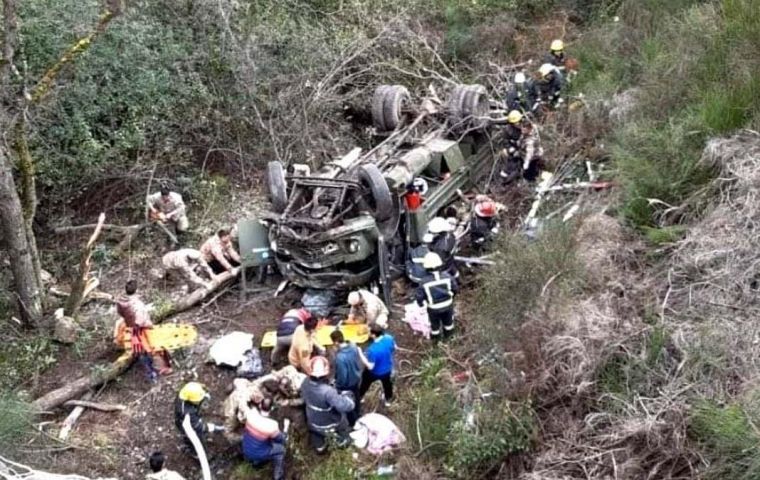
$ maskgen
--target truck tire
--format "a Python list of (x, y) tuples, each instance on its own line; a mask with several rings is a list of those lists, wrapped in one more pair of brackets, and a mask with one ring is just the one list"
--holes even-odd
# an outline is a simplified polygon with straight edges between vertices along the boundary
[(410, 94), (406, 87), (399, 85), (391, 85), (385, 91), (385, 98), (383, 106), (383, 112), (384, 124), (387, 131), (391, 131), (395, 130), (404, 123), (405, 119), (404, 110), (409, 103), (410, 99)]
[(282, 213), (286, 208), (288, 199), (285, 175), (285, 171), (282, 163), (278, 161), (270, 161), (267, 165), (267, 181), (269, 192), (269, 197), (272, 204), (273, 211), (276, 213)]
[(382, 174), (376, 165), (372, 164), (361, 165), (359, 172), (359, 179), (362, 184), (369, 189), (371, 198), (369, 199), (368, 203), (373, 215), (378, 222), (386, 220), (393, 215), (393, 203), (390, 191), (386, 181)]
[(390, 87), (388, 85), (380, 85), (375, 90), (372, 98), (371, 109), (373, 124), (377, 131), (384, 132), (387, 130), (385, 125), (384, 114), (385, 91)]
[(485, 121), (472, 118), (484, 116), (488, 113), (488, 101), (485, 87), (478, 84), (471, 85), (458, 85), (452, 90), (447, 103), (448, 117), (453, 130), (460, 132), (473, 127), (479, 128), (486, 124)]

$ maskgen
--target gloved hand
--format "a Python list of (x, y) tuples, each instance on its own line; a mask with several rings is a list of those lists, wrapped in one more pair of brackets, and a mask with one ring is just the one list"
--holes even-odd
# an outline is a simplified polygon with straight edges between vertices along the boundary
[(510, 147), (508, 150), (509, 154), (514, 153), (516, 152), (516, 148), (514, 147)]

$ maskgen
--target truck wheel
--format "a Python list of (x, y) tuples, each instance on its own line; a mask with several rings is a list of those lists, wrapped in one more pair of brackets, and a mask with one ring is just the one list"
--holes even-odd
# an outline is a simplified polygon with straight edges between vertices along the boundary
[(451, 125), (455, 131), (463, 131), (474, 126), (478, 128), (484, 125), (484, 121), (479, 119), (475, 120), (472, 118), (485, 116), (488, 112), (488, 100), (485, 87), (478, 84), (472, 85), (457, 85), (451, 93), (447, 102), (448, 116)]
[(384, 114), (385, 93), (389, 87), (389, 85), (380, 85), (375, 89), (372, 100), (371, 107), (373, 124), (377, 131), (384, 132), (387, 130), (385, 125)]
[(369, 189), (371, 198), (368, 199), (368, 203), (373, 215), (379, 223), (391, 217), (393, 213), (393, 203), (390, 191), (386, 181), (382, 174), (376, 165), (372, 164), (361, 165), (359, 172), (359, 179), (362, 185)]
[(470, 125), (477, 128), (482, 128), (487, 125), (487, 120), (481, 117), (487, 116), (489, 109), (489, 102), (486, 93), (486, 89), (481, 85), (472, 85), (465, 96), (464, 101), (463, 109), (471, 119)]
[(396, 129), (403, 124), (405, 120), (405, 116), (403, 111), (410, 102), (410, 94), (406, 87), (399, 85), (394, 85), (385, 90), (385, 99), (383, 109), (384, 124), (387, 130), (391, 131)]
[(468, 85), (457, 85), (452, 91), (449, 96), (447, 102), (448, 119), (453, 127), (457, 127), (461, 125), (465, 117), (463, 110), (464, 99), (468, 92)]
[(288, 202), (284, 167), (282, 163), (278, 161), (272, 161), (267, 163), (267, 179), (270, 197), (273, 209), (277, 213), (282, 213), (285, 209)]

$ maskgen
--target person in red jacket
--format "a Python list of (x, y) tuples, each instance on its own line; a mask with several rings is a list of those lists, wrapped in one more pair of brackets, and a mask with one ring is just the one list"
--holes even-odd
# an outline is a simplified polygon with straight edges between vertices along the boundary
[(130, 332), (131, 353), (136, 356), (138, 360), (143, 366), (150, 381), (155, 382), (157, 378), (158, 374), (154, 366), (152, 356), (152, 349), (147, 339), (146, 333), (148, 329), (152, 328), (153, 324), (150, 318), (148, 308), (137, 294), (137, 282), (133, 279), (129, 279), (125, 285), (125, 294), (117, 299), (116, 304), (117, 312), (123, 320), (126, 327)]

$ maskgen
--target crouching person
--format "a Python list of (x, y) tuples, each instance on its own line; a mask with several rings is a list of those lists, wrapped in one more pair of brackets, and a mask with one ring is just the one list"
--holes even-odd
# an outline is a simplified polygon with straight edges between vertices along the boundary
[(243, 455), (246, 460), (257, 466), (270, 462), (273, 464), (273, 480), (285, 480), (285, 444), (287, 437), (286, 433), (280, 430), (278, 422), (270, 417), (273, 401), (269, 398), (265, 398), (260, 404), (258, 409), (251, 409), (248, 413), (242, 443)]
[(301, 394), (306, 406), (306, 413), (307, 425), (310, 435), (310, 443), (317, 453), (323, 453), (327, 450), (326, 436), (336, 435), (339, 446), (345, 446), (350, 443), (349, 426), (346, 414), (354, 410), (356, 400), (348, 391), (340, 393), (328, 383), (329, 367), (329, 362), (324, 356), (318, 356), (311, 359), (309, 378), (302, 383)]

